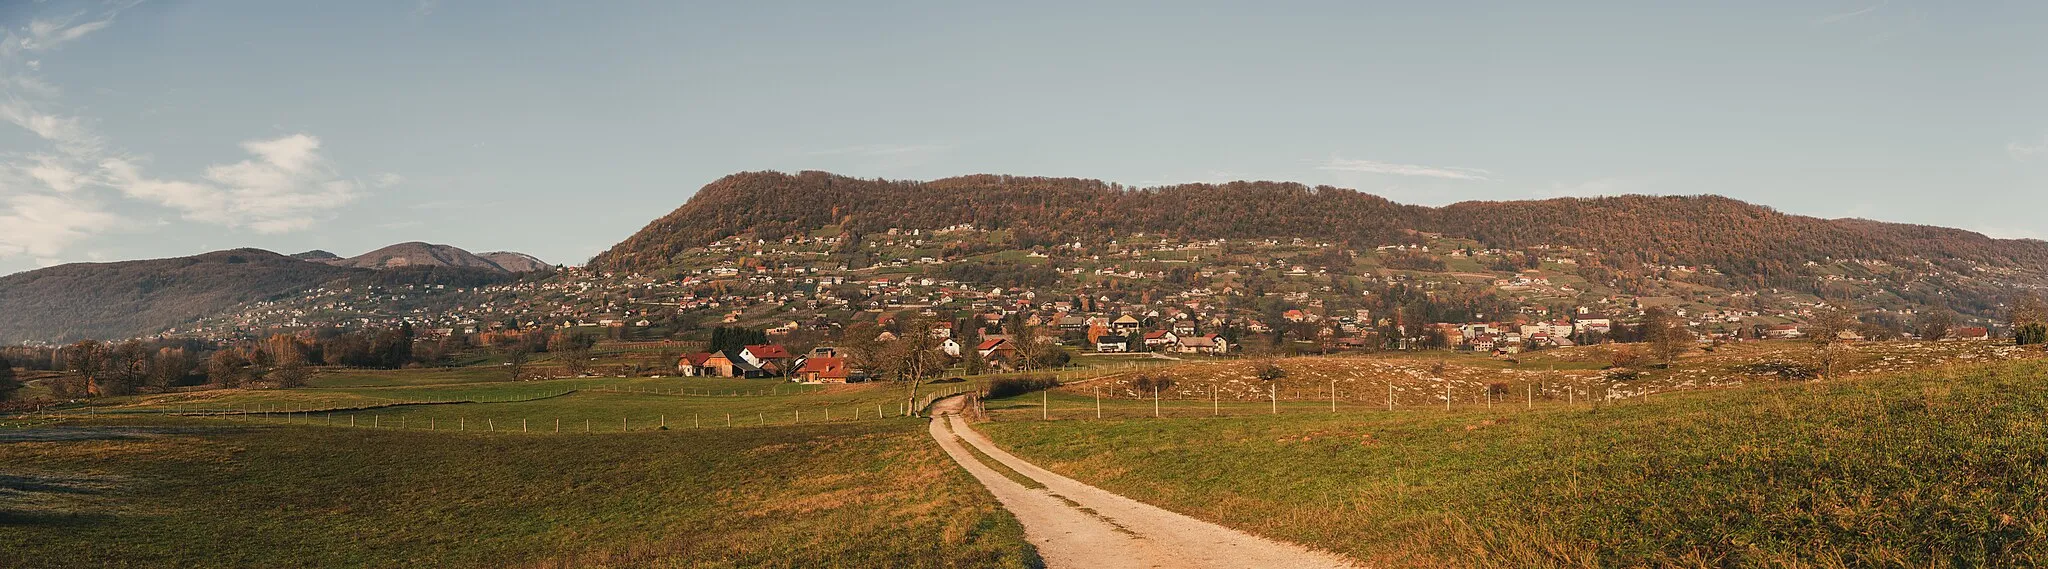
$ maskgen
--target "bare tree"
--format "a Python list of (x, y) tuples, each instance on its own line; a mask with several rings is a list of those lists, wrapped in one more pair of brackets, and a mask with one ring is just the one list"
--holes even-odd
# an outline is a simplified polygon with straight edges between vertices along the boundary
[(1930, 341), (1938, 341), (1947, 338), (1955, 326), (1954, 314), (1944, 309), (1932, 309), (1918, 315), (1913, 326), (1915, 333), (1921, 340)]
[(1044, 361), (1048, 349), (1053, 348), (1048, 343), (1043, 341), (1043, 333), (1040, 327), (1019, 321), (1012, 323), (1010, 330), (1012, 337), (1010, 341), (1019, 361), (1015, 362), (1021, 370), (1029, 370), (1036, 367)]
[(1693, 333), (1686, 327), (1686, 323), (1669, 310), (1661, 307), (1654, 307), (1645, 311), (1641, 325), (1644, 338), (1649, 344), (1653, 355), (1662, 362), (1669, 363), (1690, 349), (1695, 340)]
[(109, 351), (104, 344), (91, 340), (83, 340), (64, 348), (65, 367), (74, 375), (73, 381), (62, 381), (56, 382), (60, 396), (73, 397), (81, 395), (89, 397), (97, 396), (102, 393), (102, 381), (107, 371)]
[(1857, 322), (1853, 312), (1841, 307), (1828, 307), (1817, 311), (1808, 325), (1808, 341), (1813, 344), (1815, 362), (1822, 378), (1826, 379), (1834, 377), (1836, 367), (1846, 355), (1846, 348), (1842, 337), (1845, 333), (1853, 330)]

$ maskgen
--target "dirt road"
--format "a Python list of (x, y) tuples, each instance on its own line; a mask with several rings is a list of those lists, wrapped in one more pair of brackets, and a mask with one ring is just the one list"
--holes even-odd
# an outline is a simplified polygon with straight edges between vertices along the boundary
[[(964, 398), (953, 397), (934, 404), (930, 433), (954, 460), (978, 479), (1024, 526), (1027, 539), (1035, 545), (1049, 568), (1324, 568), (1357, 567), (1341, 557), (1255, 536), (1144, 504), (1047, 471), (1011, 455), (968, 426), (958, 413)], [(986, 465), (962, 445), (962, 441), (1045, 488), (1030, 488)]]

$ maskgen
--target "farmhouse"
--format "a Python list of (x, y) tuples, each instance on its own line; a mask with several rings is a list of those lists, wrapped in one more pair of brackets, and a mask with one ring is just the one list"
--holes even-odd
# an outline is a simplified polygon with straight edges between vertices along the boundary
[(797, 371), (795, 375), (798, 380), (807, 383), (847, 383), (849, 372), (845, 359), (836, 357), (814, 357), (806, 360)]

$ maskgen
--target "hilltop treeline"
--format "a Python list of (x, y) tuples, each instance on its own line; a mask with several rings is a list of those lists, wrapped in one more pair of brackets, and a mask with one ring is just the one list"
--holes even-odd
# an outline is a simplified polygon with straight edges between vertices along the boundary
[(1861, 220), (1830, 220), (1785, 214), (1769, 208), (1717, 196), (1662, 197), (1631, 196), (1503, 202), (1466, 202), (1439, 208), (1405, 205), (1349, 189), (1274, 182), (1240, 182), (1133, 188), (1089, 179), (978, 175), (923, 181), (860, 180), (821, 172), (751, 172), (728, 176), (704, 187), (685, 204), (592, 260), (597, 270), (650, 272), (668, 266), (679, 252), (742, 233), (769, 239), (833, 225), (855, 235), (897, 228), (933, 230), (961, 224), (1008, 231), (1037, 242), (1098, 241), (1139, 232), (1183, 238), (1308, 238), (1360, 248), (1422, 241), (1419, 231), (1473, 239), (1492, 247), (1513, 249), (1556, 244), (1595, 251), (1621, 276), (1641, 265), (1710, 265), (1720, 270), (1729, 287), (1817, 286), (1802, 269), (1807, 261), (1867, 259), (1932, 270), (1964, 271), (1968, 262), (2010, 267), (2048, 262), (2048, 245), (2037, 241), (2001, 240), (1962, 230)]

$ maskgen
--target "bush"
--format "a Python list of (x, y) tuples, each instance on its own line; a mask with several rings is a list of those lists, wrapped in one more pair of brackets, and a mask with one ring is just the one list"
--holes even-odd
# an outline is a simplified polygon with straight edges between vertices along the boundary
[(2014, 334), (2017, 344), (2022, 346), (2048, 343), (2048, 324), (2035, 322), (2023, 324), (2015, 328)]
[(1165, 392), (1169, 390), (1175, 385), (1175, 381), (1169, 377), (1140, 374), (1131, 380), (1131, 386), (1141, 394), (1148, 394), (1158, 392)]
[(986, 399), (996, 399), (1010, 397), (1057, 387), (1059, 383), (1055, 377), (1047, 375), (1039, 376), (1020, 376), (999, 378), (991, 381), (987, 390)]

